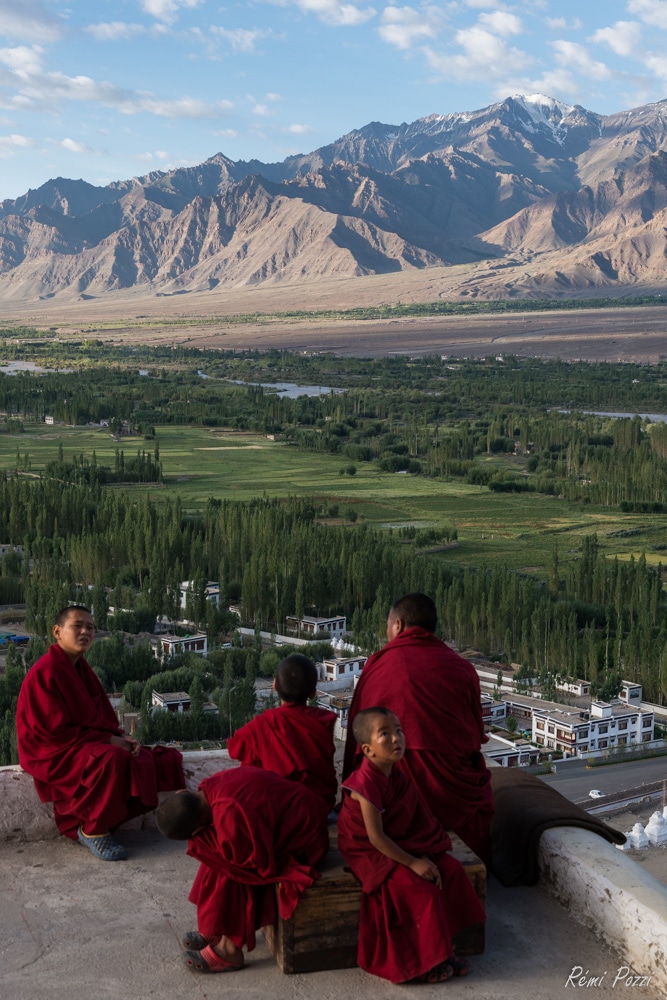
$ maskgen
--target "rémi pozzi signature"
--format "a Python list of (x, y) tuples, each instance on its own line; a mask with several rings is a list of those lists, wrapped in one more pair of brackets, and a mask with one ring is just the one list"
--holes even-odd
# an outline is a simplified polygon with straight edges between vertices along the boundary
[(622, 966), (617, 969), (613, 979), (608, 978), (613, 974), (606, 971), (599, 975), (591, 975), (590, 970), (586, 970), (581, 966), (574, 966), (571, 971), (565, 983), (565, 987), (582, 988), (597, 988), (610, 984), (613, 989), (618, 986), (627, 987), (645, 987), (650, 985), (652, 976), (645, 976), (635, 974), (628, 966)]

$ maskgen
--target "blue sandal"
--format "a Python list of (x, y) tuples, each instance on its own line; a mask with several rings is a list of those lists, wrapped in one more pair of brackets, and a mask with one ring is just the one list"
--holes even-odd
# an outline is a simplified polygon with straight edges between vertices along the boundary
[(92, 854), (100, 860), (111, 861), (118, 861), (127, 859), (128, 855), (126, 849), (109, 834), (87, 836), (80, 826), (77, 832), (78, 842), (89, 848)]

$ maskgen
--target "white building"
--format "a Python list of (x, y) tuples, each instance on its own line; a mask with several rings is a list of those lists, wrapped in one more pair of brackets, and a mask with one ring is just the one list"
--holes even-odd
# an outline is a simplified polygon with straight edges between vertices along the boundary
[(484, 724), (487, 728), (492, 725), (504, 725), (507, 714), (507, 704), (503, 701), (497, 702), (489, 695), (482, 694), (481, 699), (482, 715)]
[(194, 653), (205, 656), (208, 650), (208, 642), (206, 633), (197, 633), (193, 635), (179, 636), (172, 634), (165, 634), (151, 642), (154, 654), (157, 658), (161, 659), (183, 653)]
[[(220, 586), (218, 582), (212, 581), (207, 581), (205, 589), (205, 600), (215, 603), (216, 608), (219, 608), (220, 596)], [(182, 610), (186, 609), (188, 594), (195, 591), (195, 581), (184, 581), (179, 584), (179, 598), (180, 606)]]
[(288, 630), (312, 637), (320, 635), (329, 635), (333, 638), (337, 638), (346, 632), (346, 616), (316, 617), (304, 615), (301, 619), (295, 616), (287, 616), (286, 621)]
[(556, 689), (568, 693), (572, 694), (578, 697), (586, 697), (590, 696), (590, 682), (579, 679), (574, 680), (565, 680), (556, 684)]
[(320, 681), (327, 681), (350, 680), (360, 674), (367, 659), (364, 655), (355, 657), (328, 659), (323, 660), (320, 672)]
[(496, 734), (489, 737), (489, 741), (482, 746), (482, 752), (485, 757), (504, 767), (529, 766), (527, 765), (538, 763), (540, 750), (528, 742), (519, 738), (515, 743)]
[(558, 750), (572, 756), (581, 756), (591, 752), (607, 750), (651, 741), (654, 737), (654, 712), (638, 710), (619, 701), (608, 703), (595, 701), (591, 703), (590, 712), (567, 706), (534, 708), (532, 723), (532, 740), (536, 744)]
[(642, 685), (623, 680), (621, 690), (618, 697), (622, 701), (628, 705), (639, 708), (641, 704), (643, 691)]

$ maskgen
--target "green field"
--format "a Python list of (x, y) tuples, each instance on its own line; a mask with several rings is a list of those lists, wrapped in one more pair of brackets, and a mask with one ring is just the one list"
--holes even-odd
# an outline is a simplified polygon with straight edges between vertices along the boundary
[[(465, 565), (490, 564), (500, 560), (514, 569), (541, 574), (549, 563), (556, 545), (561, 565), (577, 557), (583, 535), (597, 532), (603, 551), (625, 559), (645, 553), (649, 562), (667, 561), (661, 546), (667, 539), (667, 515), (628, 515), (613, 509), (575, 503), (544, 495), (493, 493), (483, 487), (405, 474), (380, 472), (374, 464), (357, 462), (355, 476), (340, 473), (351, 464), (339, 456), (302, 450), (257, 434), (190, 427), (163, 426), (156, 429), (164, 475), (164, 484), (111, 488), (147, 492), (155, 501), (179, 495), (187, 508), (201, 508), (209, 497), (228, 500), (246, 500), (260, 496), (308, 496), (325, 507), (338, 506), (337, 522), (344, 522), (352, 509), (364, 523), (390, 528), (406, 525), (456, 527), (459, 544), (440, 553), (439, 558)], [(152, 453), (156, 442), (137, 437), (114, 440), (107, 429), (83, 429), (26, 424), (24, 433), (0, 435), (0, 469), (14, 473), (18, 450), (23, 465), (29, 457), (29, 476), (42, 473), (47, 462), (57, 458), (61, 444), (65, 460), (82, 453), (90, 458), (94, 451), (99, 464), (114, 466), (116, 449), (122, 449), (128, 458), (141, 449)]]

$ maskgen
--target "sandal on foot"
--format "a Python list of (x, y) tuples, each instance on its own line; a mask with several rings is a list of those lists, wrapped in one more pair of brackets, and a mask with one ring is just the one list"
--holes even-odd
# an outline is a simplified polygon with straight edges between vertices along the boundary
[(89, 848), (92, 854), (100, 860), (111, 861), (115, 861), (124, 860), (128, 858), (127, 850), (109, 834), (95, 835), (87, 836), (80, 826), (77, 832), (78, 842)]
[(450, 959), (439, 964), (429, 971), (415, 978), (413, 982), (433, 984), (443, 983), (452, 978), (455, 974), (451, 964), (451, 959)]
[(185, 950), (200, 951), (205, 948), (215, 940), (205, 937), (195, 930), (187, 931), (181, 940), (181, 942)]
[(470, 963), (465, 959), (452, 955), (447, 959), (446, 964), (451, 967), (454, 977), (460, 977), (467, 976), (471, 969)]
[(186, 963), (193, 972), (202, 973), (222, 973), (239, 971), (243, 969), (243, 963), (240, 964), (232, 963), (217, 954), (209, 944), (201, 950), (186, 950), (185, 955)]

